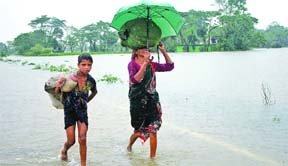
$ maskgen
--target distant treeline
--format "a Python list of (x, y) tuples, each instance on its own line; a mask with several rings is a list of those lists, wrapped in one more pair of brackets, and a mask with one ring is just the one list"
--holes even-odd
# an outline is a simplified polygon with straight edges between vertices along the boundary
[[(288, 28), (280, 25), (276, 22), (271, 23), (265, 30), (256, 29), (254, 25), (258, 23), (258, 19), (250, 15), (246, 7), (246, 0), (215, 0), (219, 8), (217, 11), (198, 11), (192, 10), (180, 13), (185, 19), (185, 23), (177, 36), (164, 38), (163, 40), (169, 52), (190, 51), (224, 51), (247, 50), (254, 48), (279, 48), (288, 46)], [(13, 41), (8, 41), (5, 43), (0, 42), (0, 57), (11, 54), (30, 55), (52, 55), (75, 54), (83, 52), (117, 53), (122, 52), (128, 52), (131, 50), (121, 46), (117, 32), (111, 27), (109, 22), (105, 22), (101, 21), (87, 25), (81, 28), (70, 27), (66, 25), (66, 21), (55, 17), (50, 17), (45, 14), (32, 20), (29, 24), (33, 29), (33, 31), (19, 34)]]

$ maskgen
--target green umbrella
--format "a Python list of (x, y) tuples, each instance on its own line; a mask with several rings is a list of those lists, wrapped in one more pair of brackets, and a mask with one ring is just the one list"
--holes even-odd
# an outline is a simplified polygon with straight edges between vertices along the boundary
[[(184, 23), (184, 19), (176, 10), (173, 6), (168, 3), (153, 2), (153, 1), (144, 0), (132, 6), (121, 7), (118, 11), (114, 16), (111, 24), (113, 28), (119, 31), (123, 31), (123, 28), (132, 21), (138, 21), (138, 22), (134, 23), (135, 27), (138, 23), (140, 25), (139, 21), (146, 19), (146, 27), (138, 26), (145, 28), (147, 44), (147, 47), (152, 45), (148, 44), (150, 38), (153, 37), (152, 34), (157, 32), (157, 28), (159, 28), (161, 33), (159, 37), (162, 38), (170, 36), (176, 36), (179, 31)], [(139, 28), (137, 30), (139, 33)]]

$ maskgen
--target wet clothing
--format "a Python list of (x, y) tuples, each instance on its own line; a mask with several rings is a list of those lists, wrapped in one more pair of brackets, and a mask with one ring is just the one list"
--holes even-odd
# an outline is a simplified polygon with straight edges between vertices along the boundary
[(63, 93), (64, 116), (65, 129), (66, 129), (71, 126), (76, 124), (77, 121), (84, 122), (88, 127), (88, 122), (87, 105), (89, 93), (90, 90), (92, 93), (97, 91), (96, 82), (94, 78), (90, 75), (88, 73), (86, 82), (82, 90), (80, 91), (77, 86), (73, 91), (67, 93)]
[(134, 61), (136, 60), (132, 60), (128, 65), (129, 77), (130, 83), (129, 90), (130, 110), (131, 124), (134, 129), (134, 132), (140, 132), (141, 134), (140, 138), (143, 143), (149, 138), (149, 134), (157, 132), (160, 128), (162, 123), (161, 115), (162, 117), (162, 111), (157, 109), (157, 103), (160, 107), (160, 102), (158, 93), (156, 90), (156, 79), (155, 72), (163, 71), (169, 71), (174, 68), (174, 64), (161, 64), (152, 62), (147, 65), (145, 73), (143, 79), (139, 82), (134, 79), (135, 74), (138, 72), (141, 66)]

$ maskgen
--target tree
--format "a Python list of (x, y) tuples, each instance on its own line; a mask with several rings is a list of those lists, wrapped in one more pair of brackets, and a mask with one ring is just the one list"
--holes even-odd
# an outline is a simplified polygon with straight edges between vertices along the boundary
[(245, 14), (241, 14), (243, 15), (225, 16), (221, 16), (219, 20), (220, 22), (220, 28), (219, 28), (215, 31), (214, 35), (217, 36), (218, 42), (221, 48), (225, 50), (225, 51), (242, 50), (246, 50), (250, 49), (253, 44), (252, 43), (252, 39), (255, 31), (254, 26), (254, 20), (252, 16)]
[(8, 52), (8, 48), (6, 44), (1, 42), (0, 43), (0, 58), (2, 56), (6, 56)]
[(265, 31), (265, 38), (266, 40), (265, 47), (271, 47), (275, 48), (286, 47), (288, 46), (288, 28), (286, 28), (280, 25), (276, 22), (273, 22), (273, 23), (269, 25), (267, 29)]
[(109, 47), (117, 43), (118, 37), (116, 33), (117, 32), (113, 32), (111, 26), (110, 28), (110, 24), (106, 22), (100, 21), (95, 24), (91, 24), (81, 28), (81, 32), (82, 30), (84, 37), (85, 35), (85, 39), (89, 44), (89, 50), (93, 52), (100, 51), (107, 51)]
[(229, 51), (234, 50), (247, 50), (251, 48), (254, 44), (255, 40), (252, 39), (255, 37), (256, 33), (254, 25), (258, 20), (250, 15), (247, 11), (246, 4), (246, 0), (215, 0), (219, 7), (219, 12), (222, 14), (219, 18), (219, 27), (213, 33), (214, 36), (216, 36), (218, 43), (221, 49)]
[(48, 17), (46, 16), (48, 15), (43, 15), (40, 17), (38, 17), (30, 22), (28, 25), (29, 25), (34, 29), (36, 29), (41, 30), (45, 32), (47, 28), (48, 26), (49, 28), (48, 22), (49, 24), (49, 20), (52, 18)]
[(28, 33), (23, 33), (19, 35), (14, 39), (13, 44), (14, 47), (17, 53), (19, 54), (26, 55), (24, 54), (28, 51), (37, 44), (43, 45), (45, 44), (46, 34), (41, 30), (36, 30), (36, 31)]
[(99, 44), (100, 37), (100, 33), (97, 28), (97, 25), (95, 24), (92, 24), (88, 25), (80, 29), (84, 32), (85, 39), (89, 42), (89, 50), (92, 52), (96, 52), (97, 50), (97, 46), (96, 48), (97, 41)]
[(215, 21), (219, 15), (219, 12), (215, 11), (207, 11), (209, 12), (203, 11), (197, 11), (191, 10), (188, 12), (186, 12), (182, 14), (185, 20), (185, 23), (181, 30), (180, 34), (182, 37), (187, 49), (189, 45), (192, 45), (194, 48), (196, 44), (203, 44), (206, 51), (210, 44), (211, 33), (218, 25), (217, 21)]
[(64, 32), (66, 27), (65, 23), (66, 21), (65, 20), (61, 20), (55, 17), (48, 17), (47, 15), (43, 15), (40, 17), (38, 17), (30, 22), (28, 25), (30, 25), (33, 29), (38, 30), (44, 31), (46, 35), (45, 44), (42, 46), (49, 47), (53, 47), (53, 51), (57, 52), (62, 51), (64, 51), (63, 48), (61, 41), (62, 37), (64, 36)]
[(109, 23), (101, 21), (96, 24), (97, 28), (100, 33), (99, 43), (100, 45), (100, 51), (105, 51), (107, 50), (113, 45), (117, 42), (118, 38), (117, 33), (113, 31), (112, 30)]
[(265, 47), (265, 43), (268, 41), (265, 39), (265, 31), (263, 30), (259, 30), (255, 29), (253, 35), (252, 39), (251, 40), (251, 47), (254, 48), (260, 48), (258, 47), (262, 48)]
[(70, 52), (74, 52), (77, 48), (78, 44), (77, 37), (76, 33), (77, 34), (78, 29), (72, 26), (73, 27), (69, 27), (67, 28), (68, 32), (67, 36), (66, 36), (64, 41), (65, 45), (65, 47), (67, 46), (69, 48)]
[(219, 10), (222, 14), (227, 16), (231, 15), (235, 15), (244, 14), (247, 10), (246, 6), (245, 8), (246, 2), (246, 0), (216, 0), (214, 1), (218, 4)]

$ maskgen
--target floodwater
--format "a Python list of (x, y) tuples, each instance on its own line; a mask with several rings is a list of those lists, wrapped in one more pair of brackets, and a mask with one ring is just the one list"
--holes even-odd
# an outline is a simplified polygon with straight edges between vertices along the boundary
[[(163, 124), (158, 134), (158, 143), (157, 158), (153, 161), (149, 159), (149, 141), (142, 145), (139, 140), (135, 143), (132, 153), (126, 153), (126, 147), (132, 130), (130, 123), (128, 97), (128, 79), (127, 64), (130, 59), (130, 55), (93, 55), (94, 63), (91, 73), (97, 80), (107, 73), (119, 77), (124, 83), (108, 84), (101, 82), (97, 83), (99, 94), (88, 104), (89, 114), (88, 147), (88, 165), (142, 166), (172, 166), (176, 165), (189, 166), (288, 166), (288, 160), (288, 55), (288, 49), (259, 49), (250, 51), (240, 52), (188, 53), (170, 54), (175, 64), (175, 69), (171, 72), (157, 73), (157, 87), (163, 109)], [(43, 88), (44, 83), (49, 77), (59, 74), (42, 70), (32, 70), (33, 66), (14, 63), (0, 62), (0, 123), (0, 165), (19, 166), (38, 166), (65, 165), (70, 166), (79, 165), (79, 147), (77, 143), (69, 150), (69, 162), (63, 162), (59, 160), (58, 154), (65, 140), (63, 112), (52, 107), (49, 97)], [(13, 56), (9, 59), (16, 59), (42, 64), (48, 63), (56, 65), (65, 64), (76, 67), (77, 56), (46, 57), (21, 57)], [(271, 104), (267, 105), (263, 103), (262, 83), (271, 91)], [(162, 56), (159, 61), (165, 61)]]

